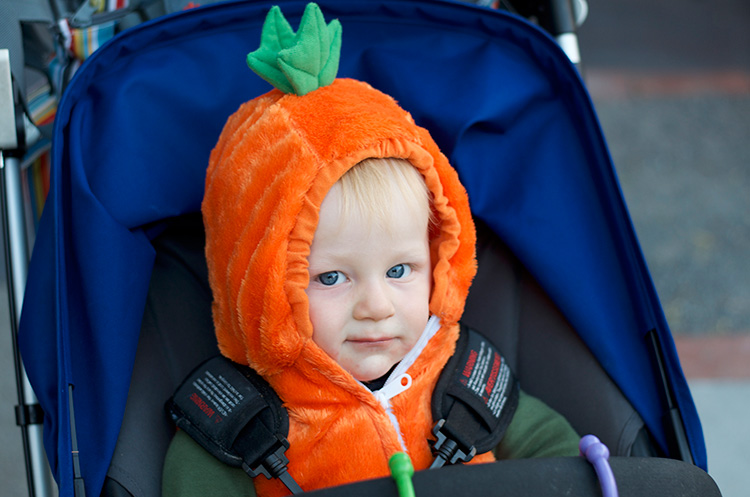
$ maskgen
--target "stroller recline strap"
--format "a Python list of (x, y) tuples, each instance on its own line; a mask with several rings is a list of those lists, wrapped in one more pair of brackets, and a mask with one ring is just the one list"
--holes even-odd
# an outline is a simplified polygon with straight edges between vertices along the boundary
[(476, 331), (461, 324), (461, 330), (454, 355), (448, 361), (436, 385), (432, 399), (433, 419), (438, 420), (433, 430), (436, 440), (433, 447), (437, 457), (432, 467), (439, 467), (446, 463), (467, 462), (476, 454), (489, 451), (501, 441), (518, 405), (519, 385), (506, 361), (492, 343)]
[(286, 437), (288, 433), (288, 415), (279, 398), (269, 385), (250, 368), (236, 364), (223, 357), (214, 357), (203, 363), (190, 374), (167, 403), (166, 408), (174, 423), (216, 458), (228, 465), (242, 468), (252, 477), (263, 475), (269, 478), (280, 478), (294, 494), (302, 491), (286, 471), (287, 460), (285, 452), (289, 446)]

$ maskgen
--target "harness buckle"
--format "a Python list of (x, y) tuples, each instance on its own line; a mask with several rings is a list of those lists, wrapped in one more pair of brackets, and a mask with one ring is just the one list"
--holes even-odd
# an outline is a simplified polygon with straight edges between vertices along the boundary
[(277, 476), (282, 472), (281, 468), (285, 468), (289, 461), (285, 454), (286, 451), (289, 447), (289, 443), (285, 438), (279, 441), (279, 445), (268, 456), (264, 457), (256, 467), (251, 468), (250, 465), (243, 461), (242, 466), (246, 473), (250, 476), (254, 478), (262, 474), (269, 480)]
[(268, 479), (277, 478), (295, 495), (304, 492), (301, 488), (288, 472), (287, 466), (289, 461), (285, 454), (290, 445), (288, 441), (285, 437), (277, 437), (279, 444), (274, 451), (262, 458), (262, 462), (253, 468), (244, 460), (242, 464), (242, 469), (252, 478), (262, 475)]
[(473, 445), (466, 451), (462, 450), (458, 443), (448, 434), (443, 431), (446, 419), (444, 418), (437, 422), (432, 431), (436, 438), (436, 441), (432, 448), (437, 452), (435, 460), (429, 469), (441, 467), (447, 463), (452, 464), (468, 462), (476, 455), (476, 449)]

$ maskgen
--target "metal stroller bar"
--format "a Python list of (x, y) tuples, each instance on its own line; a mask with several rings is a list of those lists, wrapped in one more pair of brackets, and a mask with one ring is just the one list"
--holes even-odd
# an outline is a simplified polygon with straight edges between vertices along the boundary
[(504, 0), (502, 4), (510, 4), (514, 11), (527, 18), (536, 18), (540, 26), (552, 35), (574, 65), (579, 67), (581, 63), (581, 57), (577, 34), (577, 26), (581, 24), (585, 18), (588, 10), (587, 2), (579, 0)]
[(42, 424), (38, 402), (24, 369), (16, 343), (28, 268), (28, 253), (21, 183), (21, 164), (19, 158), (25, 146), (25, 134), (23, 130), (23, 115), (20, 104), (16, 99), (10, 68), (9, 51), (4, 49), (0, 53), (0, 152), (0, 170), (0, 191), (3, 214), (2, 222), (5, 245), (5, 255), (9, 292), (10, 319), (19, 402), (16, 409), (17, 423), (21, 427), (29, 492), (30, 496), (46, 497), (54, 495), (51, 474), (43, 447)]

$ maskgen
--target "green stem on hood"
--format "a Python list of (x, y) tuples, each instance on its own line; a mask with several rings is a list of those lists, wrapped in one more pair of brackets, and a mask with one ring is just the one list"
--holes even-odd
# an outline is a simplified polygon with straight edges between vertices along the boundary
[(247, 55), (247, 65), (262, 78), (283, 92), (302, 96), (318, 88), (331, 84), (335, 79), (338, 69), (340, 56), (342, 27), (338, 20), (333, 20), (327, 25), (318, 4), (309, 3), (305, 9), (298, 31), (295, 33), (277, 5), (272, 7), (265, 20), (262, 30), (260, 47)]

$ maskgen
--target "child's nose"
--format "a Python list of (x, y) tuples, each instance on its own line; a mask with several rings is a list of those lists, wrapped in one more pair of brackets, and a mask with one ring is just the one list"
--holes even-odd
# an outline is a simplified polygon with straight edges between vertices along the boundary
[(377, 321), (388, 318), (394, 314), (395, 308), (384, 283), (374, 283), (366, 285), (362, 288), (358, 299), (354, 309), (354, 318), (358, 320), (372, 320)]

